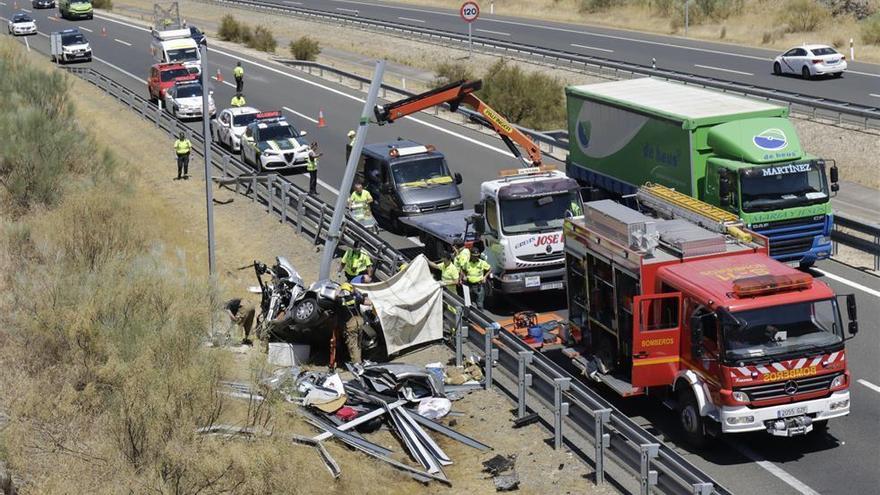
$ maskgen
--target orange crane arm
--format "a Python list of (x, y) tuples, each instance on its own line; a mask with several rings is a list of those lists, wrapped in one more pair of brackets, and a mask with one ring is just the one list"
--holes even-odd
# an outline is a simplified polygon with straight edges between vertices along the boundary
[[(481, 80), (475, 81), (458, 81), (399, 101), (384, 105), (376, 105), (374, 111), (378, 124), (392, 123), (398, 119), (435, 106), (449, 104), (451, 111), (455, 112), (461, 104), (471, 107), (478, 115), (471, 116), (471, 120), (482, 125), (493, 129), (505, 143), (514, 156), (524, 161), (530, 166), (540, 166), (542, 162), (542, 156), (539, 146), (530, 138), (511, 124), (501, 115), (473, 94), (481, 88)], [(529, 158), (525, 159), (516, 144), (524, 149)]]

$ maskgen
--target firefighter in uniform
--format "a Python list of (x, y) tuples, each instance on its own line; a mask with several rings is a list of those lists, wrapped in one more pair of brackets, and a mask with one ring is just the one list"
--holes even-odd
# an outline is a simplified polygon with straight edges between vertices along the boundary
[(372, 277), (372, 259), (361, 247), (360, 241), (356, 240), (352, 248), (346, 251), (341, 260), (341, 271), (344, 271), (347, 281), (352, 281), (355, 277), (366, 275)]
[(318, 144), (316, 141), (311, 143), (311, 144), (308, 156), (306, 169), (309, 174), (309, 195), (317, 195), (317, 185), (318, 163), (319, 159), (322, 155), (322, 153), (318, 151)]
[(244, 71), (242, 65), (241, 67), (241, 62), (237, 62), (237, 64), (233, 71), (236, 87), (236, 92), (241, 93), (243, 89), (243, 77)]
[[(344, 327), (344, 337), (349, 356), (350, 362), (355, 363), (360, 363), (362, 358), (361, 354), (360, 337), (365, 321), (361, 311), (361, 305), (368, 306), (370, 302), (365, 295), (358, 291), (349, 283), (344, 283), (340, 285), (339, 296), (338, 327)], [(333, 346), (335, 348), (335, 342)]]
[(246, 101), (241, 92), (237, 92), (233, 97), (230, 102), (231, 106), (236, 107), (243, 107), (246, 103)]
[(182, 130), (179, 134), (179, 138), (174, 143), (174, 147), (177, 159), (177, 180), (184, 179), (188, 179), (188, 166), (192, 143), (186, 138), (185, 134)]
[(470, 287), (475, 296), (475, 304), (478, 309), (482, 310), (484, 305), (486, 288), (485, 286), (490, 273), (491, 268), (487, 261), (483, 260), (480, 255), (480, 251), (476, 248), (473, 248), (470, 253), (470, 258), (461, 269), (461, 277), (464, 284)]

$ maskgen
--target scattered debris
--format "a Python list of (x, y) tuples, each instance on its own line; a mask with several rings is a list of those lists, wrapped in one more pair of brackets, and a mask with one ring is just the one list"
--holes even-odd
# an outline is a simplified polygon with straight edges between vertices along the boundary
[(515, 467), (516, 455), (511, 455), (507, 456), (497, 455), (482, 463), (484, 467), (483, 471), (489, 473), (492, 477), (497, 491), (512, 491), (518, 489), (519, 479), (515, 471)]
[(297, 435), (292, 435), (292, 441), (296, 444), (311, 446), (316, 449), (321, 459), (330, 472), (334, 479), (338, 479), (341, 474), (341, 469), (337, 463), (325, 448), (321, 442), (315, 441), (310, 438)]
[(541, 419), (537, 413), (531, 413), (520, 418), (513, 420), (513, 428), (520, 428), (537, 422)]
[(452, 405), (450, 400), (446, 398), (439, 398), (433, 397), (431, 398), (422, 399), (419, 403), (417, 411), (420, 416), (432, 419), (438, 419), (444, 417), (450, 412)]

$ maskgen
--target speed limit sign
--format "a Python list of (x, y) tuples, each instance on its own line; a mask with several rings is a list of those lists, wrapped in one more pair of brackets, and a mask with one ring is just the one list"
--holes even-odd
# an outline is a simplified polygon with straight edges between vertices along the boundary
[(469, 1), (464, 3), (463, 3), (460, 9), (460, 15), (463, 20), (468, 23), (474, 22), (479, 16), (480, 10), (479, 5), (475, 2)]

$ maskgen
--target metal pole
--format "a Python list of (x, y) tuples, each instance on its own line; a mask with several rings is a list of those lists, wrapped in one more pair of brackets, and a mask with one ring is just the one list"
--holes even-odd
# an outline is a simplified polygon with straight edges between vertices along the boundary
[(366, 136), (369, 123), (382, 81), (385, 64), (385, 60), (379, 60), (376, 64), (373, 77), (360, 119), (355, 139), (346, 167), (342, 182), (340, 186), (331, 223), (325, 243), (320, 271), (319, 280), (328, 279), (330, 275), (330, 268), (340, 235), (340, 229), (347, 207), (348, 192), (351, 188), (358, 160), (361, 154)]
[(468, 22), (468, 58), (470, 58), (472, 53), (472, 22)]
[(611, 409), (602, 409), (594, 411), (595, 460), (596, 484), (603, 484), (605, 480), (605, 472), (604, 465), (605, 449), (610, 446), (610, 434), (605, 433), (605, 426), (610, 420)]
[(211, 180), (212, 175), (210, 154), (211, 150), (211, 141), (209, 125), (210, 114), (207, 57), (207, 39), (204, 37), (200, 44), (202, 84), (203, 88), (202, 106), (203, 114), (204, 168), (205, 180), (207, 223), (208, 253), (209, 275), (213, 278), (216, 272), (215, 245), (214, 230), (213, 207), (213, 194)]
[(684, 11), (685, 9), (685, 37), (689, 36), (688, 35), (689, 19), (689, 0), (685, 0)]
[(527, 370), (532, 361), (533, 355), (533, 351), (518, 351), (518, 366), (517, 419), (522, 419), (526, 414), (526, 402), (527, 388), (531, 386), (532, 382), (532, 376)]

